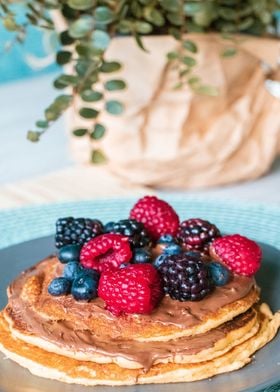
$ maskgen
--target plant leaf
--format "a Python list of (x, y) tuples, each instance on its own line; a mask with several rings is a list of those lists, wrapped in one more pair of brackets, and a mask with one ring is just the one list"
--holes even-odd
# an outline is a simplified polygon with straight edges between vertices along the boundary
[(133, 28), (133, 23), (129, 20), (123, 19), (122, 21), (121, 19), (118, 25), (118, 31), (123, 34), (127, 34), (131, 33), (131, 32)]
[(72, 54), (71, 52), (67, 51), (59, 51), (56, 56), (56, 60), (57, 64), (62, 65), (66, 64), (71, 60)]
[(99, 149), (97, 149), (92, 151), (91, 160), (92, 163), (97, 164), (103, 164), (107, 161), (106, 157), (103, 152)]
[(94, 90), (86, 89), (88, 90), (84, 90), (81, 94), (81, 98), (86, 102), (94, 102), (99, 101), (103, 98), (103, 94), (97, 91), (92, 91)]
[(142, 40), (140, 35), (136, 32), (134, 35), (137, 45), (144, 51), (148, 53), (149, 51), (145, 48)]
[(4, 26), (8, 31), (13, 32), (17, 30), (18, 28), (18, 26), (15, 21), (13, 17), (11, 16), (7, 16), (2, 19), (2, 22)]
[(171, 24), (175, 26), (182, 26), (184, 21), (183, 16), (179, 12), (177, 13), (173, 12), (175, 13), (169, 12), (171, 13), (167, 13), (166, 17)]
[(131, 1), (130, 9), (131, 13), (135, 18), (137, 20), (142, 19), (143, 14), (142, 7), (136, 2), (138, 1)]
[(233, 47), (229, 48), (227, 48), (221, 53), (222, 57), (227, 58), (232, 57), (237, 53), (237, 49)]
[(170, 12), (180, 12), (181, 6), (181, 1), (179, 0), (159, 0), (160, 3), (164, 9)]
[(62, 45), (65, 46), (73, 44), (75, 41), (69, 34), (68, 30), (64, 30), (66, 31), (61, 32), (59, 38)]
[(190, 16), (202, 11), (203, 11), (204, 4), (201, 2), (197, 2), (191, 1), (193, 2), (186, 2), (184, 5), (184, 12), (186, 16)]
[(194, 58), (188, 56), (184, 56), (182, 59), (183, 63), (191, 67), (195, 66), (197, 62), (196, 61)]
[(176, 90), (178, 90), (182, 88), (184, 84), (181, 82), (179, 82), (175, 84), (173, 88)]
[(43, 120), (39, 120), (36, 122), (36, 126), (39, 128), (43, 128), (43, 129), (48, 127), (49, 125), (47, 121)]
[(105, 107), (107, 111), (107, 112), (113, 115), (119, 115), (123, 113), (124, 109), (124, 107), (122, 103), (118, 101), (114, 100), (110, 100), (106, 102)]
[(122, 90), (126, 88), (126, 83), (122, 80), (114, 79), (116, 80), (110, 80), (106, 82), (104, 86), (106, 90), (111, 91), (113, 91)]
[(56, 98), (54, 102), (55, 107), (60, 110), (64, 110), (68, 108), (71, 103), (73, 98), (72, 95), (68, 95), (64, 94), (66, 95), (61, 95)]
[(194, 85), (198, 85), (196, 84), (200, 83), (200, 78), (196, 76), (194, 76), (188, 79), (188, 84), (192, 86)]
[(77, 84), (79, 80), (78, 80), (77, 76), (72, 75), (62, 74), (54, 81), (54, 87), (58, 89), (62, 89), (71, 85), (75, 85)]
[(219, 91), (217, 87), (209, 85), (201, 85), (197, 87), (195, 85), (194, 90), (197, 94), (198, 94), (210, 96), (214, 97), (219, 95)]
[(73, 134), (78, 137), (81, 137), (87, 134), (88, 130), (85, 128), (80, 128), (73, 130)]
[(79, 111), (80, 116), (87, 119), (92, 119), (97, 117), (99, 113), (100, 112), (92, 108), (88, 108), (84, 107), (85, 108), (81, 108)]
[(174, 51), (170, 51), (172, 52), (168, 52), (167, 55), (168, 60), (172, 60), (170, 61), (178, 59), (179, 55), (179, 53)]
[(75, 69), (78, 75), (83, 77), (84, 76), (85, 76), (87, 72), (89, 67), (91, 64), (92, 63), (87, 60), (79, 59), (78, 60), (75, 66)]
[(181, 38), (181, 32), (180, 28), (170, 27), (169, 27), (168, 31), (170, 35), (172, 35), (176, 40), (180, 40)]
[(183, 47), (187, 50), (192, 53), (197, 53), (198, 49), (196, 44), (193, 41), (189, 40), (184, 40), (183, 43)]
[(95, 21), (102, 24), (107, 24), (111, 23), (114, 19), (114, 14), (109, 7), (104, 6), (100, 6), (96, 8), (94, 14)]
[(69, 35), (73, 38), (82, 38), (92, 31), (94, 27), (94, 21), (92, 17), (88, 15), (83, 15), (77, 20), (71, 24), (68, 31), (69, 31)]
[(111, 62), (103, 62), (102, 67), (101, 65), (100, 71), (104, 73), (109, 73), (117, 71), (121, 69), (121, 64), (119, 62), (113, 61)]
[(92, 8), (95, 4), (96, 3), (95, 0), (68, 0), (67, 3), (72, 9), (79, 10), (86, 10)]
[(161, 12), (156, 9), (151, 7), (152, 6), (147, 6), (149, 7), (145, 7), (143, 12), (146, 20), (156, 26), (160, 27), (164, 25), (165, 21), (164, 17), (161, 13)]
[(106, 50), (110, 43), (110, 38), (109, 34), (104, 31), (100, 30), (95, 30), (92, 35), (92, 43), (95, 48), (102, 50)]
[(236, 8), (223, 7), (221, 6), (217, 8), (218, 12), (218, 15), (222, 17), (223, 19), (231, 21), (236, 21), (238, 18), (238, 10), (234, 9)]
[(41, 132), (35, 131), (28, 131), (27, 135), (27, 139), (32, 142), (38, 142), (40, 140)]
[(151, 33), (153, 29), (150, 23), (146, 22), (137, 22), (135, 25), (135, 26), (137, 33), (142, 34), (147, 34)]
[(95, 140), (97, 140), (101, 139), (104, 135), (106, 131), (105, 127), (101, 124), (100, 123), (96, 123), (93, 130), (91, 134), (91, 138)]
[(56, 109), (54, 105), (50, 105), (45, 111), (45, 117), (48, 122), (57, 120), (60, 116), (61, 114), (61, 112)]
[(247, 17), (249, 18), (245, 18), (239, 23), (238, 24), (238, 30), (240, 31), (244, 31), (248, 29), (253, 25), (254, 21), (255, 20), (251, 17)]

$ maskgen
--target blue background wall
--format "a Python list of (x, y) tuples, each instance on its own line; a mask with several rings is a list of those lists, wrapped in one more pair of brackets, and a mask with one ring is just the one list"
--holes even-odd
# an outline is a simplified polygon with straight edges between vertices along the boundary
[[(22, 44), (15, 43), (9, 51), (4, 50), (7, 42), (12, 41), (14, 37), (14, 34), (6, 31), (0, 22), (0, 83), (11, 81), (47, 73), (58, 69), (54, 63), (50, 65), (42, 67), (35, 67), (27, 61), (27, 55), (33, 55), (39, 58), (47, 57), (48, 53), (41, 32), (34, 27), (29, 27), (26, 41)], [(17, 13), (19, 13), (19, 19), (23, 19), (24, 15), (23, 10), (19, 7), (17, 7)]]

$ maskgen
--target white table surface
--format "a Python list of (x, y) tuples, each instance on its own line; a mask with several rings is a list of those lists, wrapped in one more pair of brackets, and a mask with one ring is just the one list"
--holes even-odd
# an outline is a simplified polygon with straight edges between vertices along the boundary
[[(55, 91), (50, 87), (54, 74), (7, 84), (0, 86), (0, 208), (6, 208), (35, 203), (82, 199), (86, 199), (96, 197), (129, 195), (151, 192), (141, 187), (131, 187), (115, 178), (103, 168), (85, 168), (74, 165), (69, 154), (63, 121), (57, 122), (39, 143), (32, 143), (26, 140), (26, 131), (32, 128), (35, 121), (41, 118), (45, 107), (50, 103), (55, 95)], [(278, 159), (269, 174), (257, 180), (233, 185), (208, 189), (181, 191), (183, 195), (195, 195), (280, 204), (280, 159)], [(99, 181), (98, 187), (92, 185), (96, 177)], [(76, 181), (74, 190), (72, 179)], [(169, 190), (162, 190), (159, 192), (166, 192)]]

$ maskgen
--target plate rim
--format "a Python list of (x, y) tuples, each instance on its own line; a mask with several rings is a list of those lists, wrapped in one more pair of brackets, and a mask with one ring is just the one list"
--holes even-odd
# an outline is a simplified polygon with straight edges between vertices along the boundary
[[(237, 392), (265, 392), (266, 389), (274, 386), (280, 383), (280, 371), (278, 375), (274, 376), (268, 380), (262, 383), (260, 383), (252, 387), (246, 388)], [(32, 243), (36, 242), (41, 240), (46, 241), (53, 239), (54, 234), (48, 235), (35, 238), (15, 244), (9, 246), (4, 248), (0, 248), (0, 257), (1, 259), (1, 253), (5, 251), (5, 253), (10, 251), (10, 249), (19, 248), (25, 244)], [(45, 379), (47, 381), (57, 382), (59, 385), (63, 385), (64, 383), (57, 380)], [(0, 361), (2, 361), (4, 356), (0, 351)], [(79, 387), (79, 384), (65, 384), (71, 387), (71, 385)], [(30, 373), (31, 377), (36, 377), (40, 379), (41, 378)], [(11, 360), (12, 364), (19, 366), (18, 364)], [(147, 384), (150, 385), (154, 385), (158, 386), (162, 384)], [(177, 386), (175, 385), (184, 383), (175, 383), (171, 385)], [(212, 379), (212, 383), (214, 382), (216, 375)], [(138, 386), (145, 387), (145, 385), (136, 385)], [(189, 383), (185, 383), (188, 384), (195, 383), (196, 381)], [(1, 384), (0, 387), (0, 392), (4, 392), (1, 389)], [(0, 286), (1, 284), (1, 275), (0, 277)], [(27, 371), (29, 372), (29, 370), (23, 367)], [(6, 389), (5, 392), (10, 392)], [(254, 365), (252, 361), (251, 366)], [(85, 386), (80, 385), (81, 388)], [(278, 333), (280, 335), (280, 329)], [(229, 372), (233, 374), (235, 372)], [(197, 380), (200, 381), (204, 381), (204, 380)], [(278, 252), (280, 250), (277, 248)], [(221, 375), (225, 374), (227, 373), (223, 373)], [(205, 381), (208, 380), (209, 379), (205, 379)], [(48, 253), (51, 254), (52, 252)], [(125, 386), (120, 386), (123, 387)]]

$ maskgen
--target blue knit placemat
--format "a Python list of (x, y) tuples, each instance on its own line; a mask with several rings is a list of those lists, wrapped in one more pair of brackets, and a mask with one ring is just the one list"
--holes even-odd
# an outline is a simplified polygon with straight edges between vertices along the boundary
[[(100, 199), (77, 202), (58, 203), (47, 205), (43, 205), (0, 211), (0, 249), (22, 242), (48, 235), (54, 233), (56, 218), (69, 216), (98, 218), (104, 222), (112, 221), (127, 217), (131, 208), (137, 199), (127, 198), (125, 199)], [(217, 225), (223, 233), (239, 233), (247, 236), (257, 241), (263, 242), (280, 249), (280, 206), (268, 206), (264, 204), (245, 203), (236, 202), (228, 200), (197, 198), (176, 195), (163, 197), (174, 207), (181, 219), (196, 217), (200, 217), (211, 221)], [(262, 392), (280, 392), (280, 384), (266, 389)]]
[[(100, 199), (77, 202), (57, 203), (46, 205), (41, 205), (0, 211), (0, 248), (7, 247), (25, 241), (48, 235), (54, 233), (56, 219), (63, 216), (90, 217), (98, 218), (104, 222), (115, 220), (127, 217), (131, 208), (137, 199), (134, 198), (127, 198), (123, 199)], [(193, 217), (201, 217), (209, 220), (216, 224), (223, 232), (230, 233), (239, 233), (250, 237), (255, 240), (265, 242), (273, 246), (280, 248), (280, 206), (268, 206), (261, 204), (255, 204), (243, 203), (226, 200), (187, 197), (185, 196), (166, 196), (165, 198), (175, 209), (182, 219)]]

